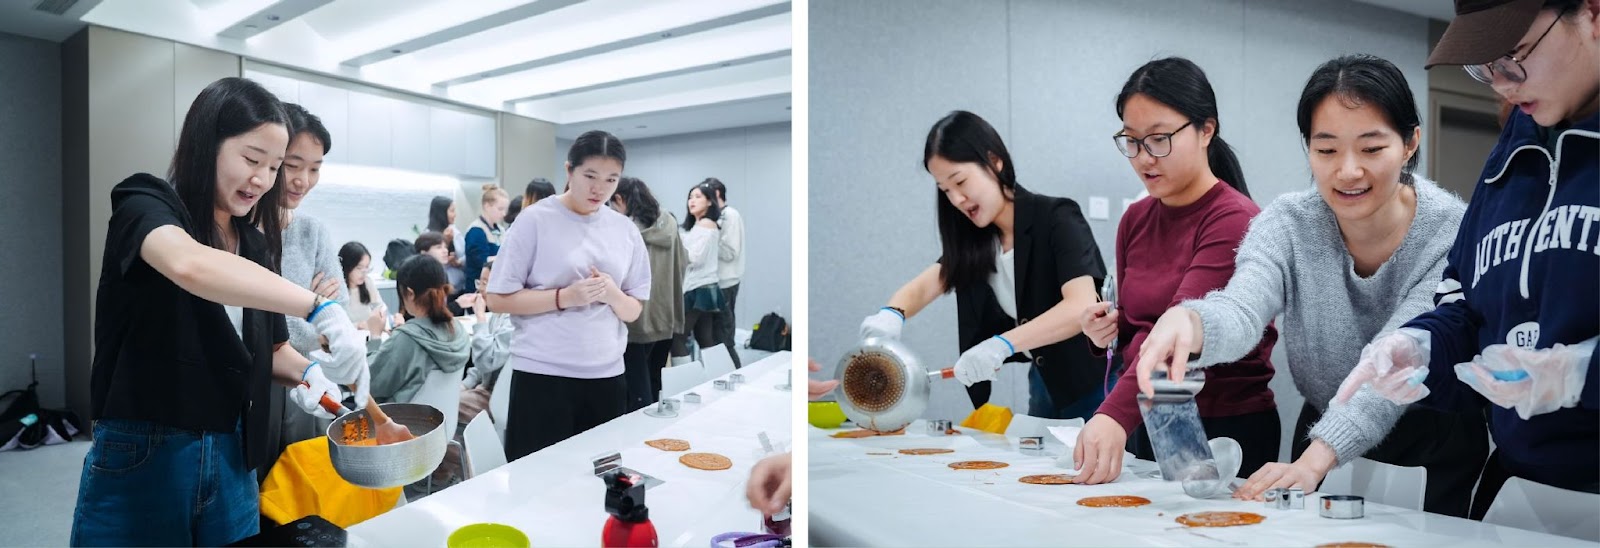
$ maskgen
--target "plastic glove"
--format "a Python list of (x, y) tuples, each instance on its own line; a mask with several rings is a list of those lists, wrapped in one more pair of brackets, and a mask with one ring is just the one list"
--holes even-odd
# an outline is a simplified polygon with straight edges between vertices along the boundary
[(1520, 418), (1527, 420), (1534, 416), (1577, 405), (1587, 376), (1587, 363), (1594, 351), (1596, 339), (1570, 346), (1559, 344), (1547, 349), (1529, 349), (1500, 344), (1489, 346), (1471, 362), (1455, 365), (1456, 377), (1499, 407), (1515, 409)]
[(1364, 385), (1369, 386), (1378, 394), (1396, 405), (1407, 405), (1425, 398), (1431, 391), (1421, 382), (1427, 377), (1431, 338), (1427, 331), (1410, 328), (1403, 328), (1369, 344), (1363, 349), (1359, 363), (1344, 380), (1331, 404), (1343, 405)]
[(885, 308), (880, 310), (875, 314), (868, 317), (862, 322), (860, 330), (862, 340), (877, 337), (891, 339), (899, 339), (905, 319), (895, 311)]
[(1004, 360), (1015, 353), (1014, 348), (1004, 337), (996, 335), (969, 349), (960, 356), (954, 367), (955, 378), (967, 387), (979, 382), (994, 380)]
[(341, 401), (342, 396), (337, 385), (326, 377), (322, 371), (323, 367), (317, 362), (313, 361), (307, 368), (302, 379), (302, 384), (293, 388), (288, 394), (289, 399), (304, 411), (314, 416), (332, 421), (335, 417), (321, 406), (321, 398), (325, 395), (335, 402)]
[(346, 384), (356, 381), (367, 367), (366, 353), (367, 349), (366, 337), (357, 331), (354, 325), (335, 301), (326, 301), (308, 320), (327, 341), (328, 360), (319, 360), (329, 379)]

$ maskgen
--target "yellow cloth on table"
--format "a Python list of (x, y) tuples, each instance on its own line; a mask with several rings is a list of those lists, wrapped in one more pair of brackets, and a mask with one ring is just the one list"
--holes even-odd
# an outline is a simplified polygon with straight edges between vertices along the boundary
[(289, 445), (261, 486), (260, 511), (266, 517), (279, 524), (286, 524), (315, 513), (341, 528), (347, 528), (394, 508), (403, 488), (371, 489), (351, 484), (338, 475), (332, 464), (326, 435)]
[(960, 426), (1003, 435), (1013, 417), (1013, 413), (1009, 408), (986, 403), (977, 409), (961, 422)]

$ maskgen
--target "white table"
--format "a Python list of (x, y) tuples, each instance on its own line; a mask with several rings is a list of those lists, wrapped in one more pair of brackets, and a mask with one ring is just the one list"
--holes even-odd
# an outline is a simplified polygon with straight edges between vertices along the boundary
[[(1028, 485), (1017, 480), (1024, 475), (1064, 472), (1054, 462), (1065, 446), (1047, 444), (1047, 456), (1026, 455), (1017, 451), (1015, 440), (967, 429), (959, 436), (926, 436), (922, 420), (910, 426), (906, 435), (858, 439), (830, 438), (832, 431), (809, 427), (809, 541), (816, 546), (1304, 546), (1343, 541), (1377, 542), (1394, 546), (1598, 546), (1593, 543), (1367, 502), (1363, 520), (1334, 520), (1318, 516), (1316, 495), (1307, 495), (1305, 510), (1269, 510), (1261, 503), (1225, 500), (1198, 500), (1185, 495), (1177, 482), (1161, 482), (1153, 461), (1131, 461), (1119, 480), (1105, 485)], [(1181, 514), (1201, 511), (1247, 511), (1267, 516), (1262, 524), (1227, 528), (1186, 528), (1173, 521)], [(1152, 505), (1135, 508), (1089, 508), (1076, 505), (1080, 497), (1131, 494), (1151, 499)], [(963, 460), (996, 460), (1011, 464), (998, 470), (951, 470), (947, 464)], [(955, 453), (921, 456), (899, 455), (897, 449), (918, 447), (953, 448)]]
[[(675, 419), (654, 418), (639, 410), (511, 463), (350, 528), (350, 546), (444, 546), (450, 532), (468, 524), (484, 522), (506, 523), (526, 533), (535, 546), (598, 546), (605, 519), (603, 482), (593, 475), (593, 457), (608, 451), (621, 451), (623, 465), (666, 481), (647, 491), (646, 502), (662, 546), (707, 546), (714, 535), (734, 531), (760, 531), (761, 514), (748, 506), (744, 490), (752, 465), (763, 456), (756, 434), (764, 431), (781, 450), (789, 448), (792, 392), (775, 389), (789, 375), (791, 356), (785, 351), (738, 370), (747, 381), (734, 392), (714, 390), (709, 382), (693, 389), (704, 398), (700, 404), (685, 404)], [(641, 442), (657, 438), (677, 438), (689, 441), (693, 451), (715, 452), (731, 458), (734, 467), (721, 471), (693, 470), (677, 462), (681, 453), (658, 451)]]

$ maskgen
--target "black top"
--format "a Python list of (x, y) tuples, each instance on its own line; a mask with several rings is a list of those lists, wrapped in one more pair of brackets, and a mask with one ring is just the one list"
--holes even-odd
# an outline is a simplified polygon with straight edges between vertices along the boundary
[[(956, 289), (960, 351), (964, 352), (987, 339), (1010, 330), (1044, 313), (1062, 301), (1061, 286), (1080, 276), (1091, 276), (1097, 290), (1107, 273), (1092, 232), (1074, 200), (1034, 194), (1017, 185), (1014, 196), (1014, 226), (1013, 243), (1015, 270), (1016, 320), (1005, 314), (987, 280)], [(1052, 399), (1058, 407), (1066, 406), (1094, 390), (1101, 390), (1106, 372), (1105, 359), (1091, 354), (1088, 337), (1080, 335), (1030, 351)], [(1012, 356), (1006, 361), (1026, 361), (1021, 353)]]
[[(193, 234), (193, 224), (172, 185), (149, 174), (136, 174), (112, 188), (112, 214), (108, 229), (97, 298), (91, 392), (91, 417), (142, 420), (191, 431), (231, 432), (243, 423), (246, 467), (254, 469), (267, 459), (266, 440), (273, 348), (289, 339), (284, 315), (249, 309), (244, 310), (242, 341), (221, 305), (186, 292), (139, 257), (143, 240), (152, 230), (174, 224)], [(276, 272), (276, 265), (267, 265), (265, 236), (242, 218), (233, 219), (240, 238), (240, 255)]]

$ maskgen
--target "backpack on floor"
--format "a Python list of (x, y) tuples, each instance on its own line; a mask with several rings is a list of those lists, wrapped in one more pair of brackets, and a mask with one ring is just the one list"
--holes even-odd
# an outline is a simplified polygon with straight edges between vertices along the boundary
[(767, 313), (755, 327), (748, 346), (753, 349), (771, 352), (790, 350), (791, 346), (791, 340), (788, 323), (776, 313)]
[(69, 442), (82, 428), (82, 423), (72, 411), (43, 409), (38, 401), (36, 367), (34, 378), (27, 388), (0, 394), (0, 402), (10, 401), (0, 412), (0, 451), (16, 449), (29, 449), (42, 445), (50, 445)]

